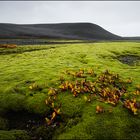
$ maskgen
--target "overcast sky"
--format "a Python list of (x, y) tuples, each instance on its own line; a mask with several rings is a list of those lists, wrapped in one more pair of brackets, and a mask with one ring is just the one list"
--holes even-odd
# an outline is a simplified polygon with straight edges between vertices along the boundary
[(76, 2), (68, 1), (43, 1), (45, 2), (38, 1), (28, 2), (24, 1), (20, 2), (16, 1), (6, 2), (1, 1), (0, 4), (0, 23), (15, 23), (19, 24), (46, 23), (58, 23), (79, 22), (88, 22), (97, 24), (101, 26), (107, 30), (115, 34), (123, 36), (140, 36), (140, 3), (139, 1), (135, 2), (131, 1), (104, 1), (98, 1), (100, 2), (94, 1), (74, 1)]

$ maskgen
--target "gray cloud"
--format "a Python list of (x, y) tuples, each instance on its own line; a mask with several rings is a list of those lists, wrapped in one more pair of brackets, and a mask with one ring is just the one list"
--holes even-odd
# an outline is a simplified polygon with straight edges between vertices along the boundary
[(21, 1), (23, 2), (13, 1), (5, 2), (1, 1), (0, 4), (0, 22), (3, 23), (10, 23), (25, 24), (25, 23), (29, 24), (34, 23), (49, 23), (82, 22), (89, 22), (97, 24), (108, 30), (113, 33), (123, 36), (140, 36), (140, 16), (139, 18), (140, 10), (140, 2), (138, 1), (122, 1), (109, 1), (111, 2), (104, 1), (106, 2), (101, 1), (97, 2), (98, 1), (78, 1), (74, 2), (70, 1), (46, 1), (42, 2), (38, 1), (31, 2)]

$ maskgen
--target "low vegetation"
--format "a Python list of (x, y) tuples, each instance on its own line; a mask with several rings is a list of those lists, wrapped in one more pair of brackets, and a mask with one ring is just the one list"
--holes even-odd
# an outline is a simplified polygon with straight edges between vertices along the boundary
[(118, 58), (123, 55), (134, 56), (140, 56), (140, 51), (139, 47), (140, 43), (128, 42), (107, 42), (105, 43), (91, 43), (69, 44), (22, 46), (18, 46), (12, 49), (8, 48), (0, 48), (0, 78), (0, 129), (0, 139), (48, 139), (127, 139), (139, 139), (140, 137), (139, 129), (140, 119), (140, 81), (139, 77), (140, 67), (139, 58), (133, 66), (126, 63), (122, 63)]
[(0, 48), (11, 48), (12, 49), (17, 47), (17, 45), (15, 44), (0, 44)]

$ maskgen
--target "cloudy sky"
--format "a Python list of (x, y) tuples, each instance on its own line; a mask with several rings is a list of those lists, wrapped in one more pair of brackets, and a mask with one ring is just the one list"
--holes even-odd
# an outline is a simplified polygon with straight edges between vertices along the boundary
[(97, 24), (101, 26), (109, 31), (118, 35), (125, 36), (140, 36), (140, 2), (138, 1), (122, 1), (98, 1), (100, 2), (94, 1), (61, 1), (43, 1), (33, 1), (28, 2), (24, 1), (20, 2), (16, 1), (7, 2), (1, 1), (0, 4), (0, 23), (15, 23), (19, 24), (46, 23), (58, 23), (79, 22), (88, 22)]

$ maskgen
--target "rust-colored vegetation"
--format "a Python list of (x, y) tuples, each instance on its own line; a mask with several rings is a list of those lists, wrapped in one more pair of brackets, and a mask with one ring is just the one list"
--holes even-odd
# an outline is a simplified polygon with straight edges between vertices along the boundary
[[(57, 102), (57, 95), (58, 97), (59, 93), (72, 94), (74, 98), (78, 98), (83, 97), (86, 102), (92, 102), (94, 97), (95, 100), (109, 104), (113, 107), (117, 106), (117, 104), (121, 103), (123, 108), (124, 107), (129, 110), (132, 114), (137, 115), (140, 109), (140, 102), (135, 99), (137, 98), (135, 98), (124, 96), (128, 94), (128, 89), (129, 87), (132, 83), (132, 79), (130, 78), (126, 80), (124, 80), (117, 74), (113, 73), (108, 70), (105, 71), (98, 75), (95, 73), (93, 69), (87, 70), (81, 70), (81, 69), (78, 71), (66, 71), (66, 74), (71, 77), (72, 80), (65, 80), (61, 75), (60, 80), (60, 84), (57, 88), (53, 88), (51, 87), (48, 91), (48, 97), (45, 101), (46, 105), (50, 107), (51, 109), (51, 114), (45, 118), (47, 125), (50, 125), (55, 122), (55, 121), (58, 116), (61, 117), (61, 111), (60, 113), (61, 108), (61, 104), (57, 105), (54, 103)], [(96, 113), (104, 113), (105, 111), (104, 107), (97, 105), (95, 109)], [(140, 90), (140, 86), (136, 86), (136, 90), (134, 93), (138, 94)], [(107, 111), (112, 113), (112, 109)]]
[(15, 44), (0, 44), (0, 48), (11, 48), (12, 49), (17, 48), (17, 45)]

